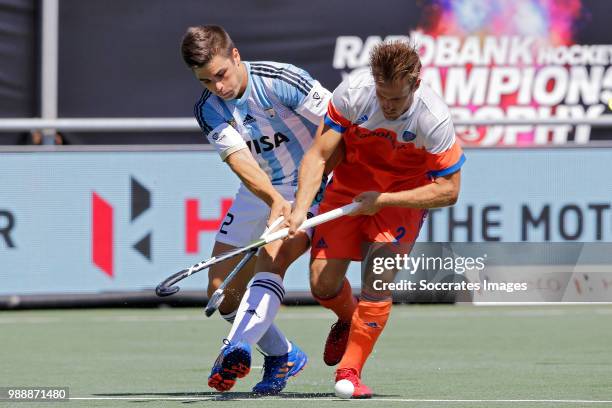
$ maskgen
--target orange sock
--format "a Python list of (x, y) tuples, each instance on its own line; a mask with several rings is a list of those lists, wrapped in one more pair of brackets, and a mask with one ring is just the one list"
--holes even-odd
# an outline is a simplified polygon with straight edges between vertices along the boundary
[(339, 293), (334, 297), (327, 299), (315, 298), (322, 306), (331, 310), (337, 315), (339, 319), (346, 322), (350, 322), (358, 303), (357, 298), (352, 293), (352, 289), (348, 280), (344, 277), (343, 285)]
[(389, 316), (392, 304), (391, 300), (376, 302), (362, 300), (360, 300), (352, 319), (347, 348), (342, 359), (339, 364), (338, 368), (354, 368), (361, 376), (361, 371), (379, 336), (382, 332), (385, 326)]

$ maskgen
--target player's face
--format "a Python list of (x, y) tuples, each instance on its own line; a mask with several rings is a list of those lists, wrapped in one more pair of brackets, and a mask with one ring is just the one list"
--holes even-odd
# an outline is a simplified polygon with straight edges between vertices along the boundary
[(420, 79), (416, 83), (411, 83), (409, 79), (402, 79), (387, 83), (376, 83), (376, 95), (382, 110), (384, 117), (388, 120), (396, 120), (405, 112), (409, 109), (413, 101), (414, 94), (420, 83)]
[(229, 100), (239, 98), (243, 93), (246, 88), (247, 77), (246, 73), (246, 69), (241, 62), (238, 50), (234, 48), (231, 56), (217, 55), (213, 57), (209, 63), (202, 67), (194, 69), (194, 73), (201, 84), (214, 94), (225, 100)]

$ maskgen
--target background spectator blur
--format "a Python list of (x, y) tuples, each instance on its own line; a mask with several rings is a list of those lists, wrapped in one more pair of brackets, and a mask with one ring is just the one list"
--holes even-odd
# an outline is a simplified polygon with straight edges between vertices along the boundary
[[(36, 131), (26, 132), (21, 135), (17, 143), (17, 144), (22, 145), (43, 145), (43, 133), (39, 130), (34, 130)], [(56, 132), (53, 144), (58, 145), (64, 145), (71, 144), (66, 139), (64, 135), (60, 132)]]

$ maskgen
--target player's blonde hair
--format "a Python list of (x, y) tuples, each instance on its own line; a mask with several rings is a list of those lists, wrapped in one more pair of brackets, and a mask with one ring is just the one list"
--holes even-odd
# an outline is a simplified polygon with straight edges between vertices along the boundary
[(232, 52), (235, 47), (233, 42), (228, 33), (222, 27), (214, 25), (189, 27), (182, 40), (181, 49), (183, 60), (190, 68), (201, 68), (210, 62), (214, 56), (219, 55), (227, 57), (231, 56)]
[(414, 86), (419, 78), (421, 67), (421, 62), (415, 47), (403, 41), (393, 41), (389, 42), (384, 42), (379, 44), (374, 47), (370, 55), (370, 65), (372, 73), (376, 82), (381, 83), (390, 83), (408, 77), (411, 85)]

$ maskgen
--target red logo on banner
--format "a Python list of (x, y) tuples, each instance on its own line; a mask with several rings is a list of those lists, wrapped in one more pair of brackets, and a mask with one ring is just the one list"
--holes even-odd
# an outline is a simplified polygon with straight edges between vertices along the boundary
[[(114, 207), (97, 193), (93, 191), (92, 196), (92, 261), (102, 272), (110, 278), (114, 278), (114, 246), (115, 242), (114, 229)], [(193, 254), (199, 252), (199, 233), (204, 232), (215, 232), (221, 229), (221, 225), (229, 225), (234, 217), (228, 212), (234, 200), (230, 198), (224, 198), (220, 201), (221, 206), (219, 218), (203, 219), (199, 216), (199, 199), (185, 199), (185, 234), (186, 240), (185, 252)], [(131, 178), (131, 214), (130, 218), (132, 223), (151, 206), (150, 192), (136, 180)], [(132, 247), (147, 260), (152, 261), (151, 245), (153, 232), (149, 232)], [(229, 221), (226, 217), (232, 217)]]
[[(103, 271), (111, 279), (114, 275), (114, 220), (113, 216), (114, 210), (113, 206), (94, 191), (92, 194), (92, 257), (93, 263)], [(133, 177), (130, 178), (130, 199), (131, 205), (130, 210), (130, 222), (133, 223), (144, 213), (151, 207), (151, 192)], [(150, 231), (132, 246), (139, 253), (150, 262), (152, 259), (151, 247), (152, 239), (152, 232)]]
[(96, 193), (93, 191), (92, 204), (92, 245), (93, 263), (97, 266), (107, 275), (112, 278), (113, 276), (113, 207)]
[(225, 198), (221, 200), (221, 206), (220, 217), (213, 219), (199, 219), (199, 200), (195, 199), (187, 199), (186, 202), (186, 253), (197, 253), (199, 250), (199, 242), (198, 237), (200, 232), (205, 232), (218, 231), (225, 216), (232, 204), (233, 200), (229, 198)]

